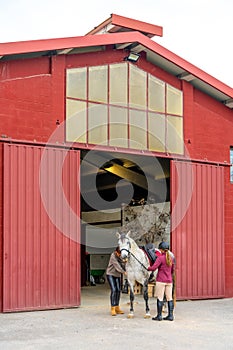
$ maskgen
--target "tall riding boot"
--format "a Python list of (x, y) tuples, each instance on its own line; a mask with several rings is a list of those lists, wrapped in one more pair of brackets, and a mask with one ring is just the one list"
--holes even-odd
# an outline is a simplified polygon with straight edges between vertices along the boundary
[(160, 301), (158, 298), (157, 300), (157, 316), (152, 318), (152, 320), (161, 321), (162, 321), (162, 313), (163, 301)]
[(174, 320), (173, 314), (174, 306), (173, 300), (169, 301), (168, 302), (168, 316), (167, 316), (164, 318), (162, 319), (172, 321)]

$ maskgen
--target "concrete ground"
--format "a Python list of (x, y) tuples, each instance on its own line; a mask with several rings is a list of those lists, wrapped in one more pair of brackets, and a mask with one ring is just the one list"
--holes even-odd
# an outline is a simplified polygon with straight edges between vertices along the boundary
[[(174, 322), (164, 321), (159, 322), (144, 318), (144, 302), (141, 295), (137, 295), (135, 301), (135, 319), (127, 319), (129, 295), (122, 294), (121, 305), (126, 314), (114, 317), (110, 316), (109, 297), (109, 290), (107, 285), (98, 285), (82, 288), (82, 305), (77, 308), (48, 311), (40, 311), (0, 314), (0, 350), (58, 349), (99, 350), (109, 349), (113, 350), (156, 349), (188, 350), (193, 349), (212, 350), (233, 349), (233, 299), (223, 299), (192, 301), (178, 301), (176, 305)], [(150, 298), (151, 315), (154, 316), (156, 311), (156, 299)]]

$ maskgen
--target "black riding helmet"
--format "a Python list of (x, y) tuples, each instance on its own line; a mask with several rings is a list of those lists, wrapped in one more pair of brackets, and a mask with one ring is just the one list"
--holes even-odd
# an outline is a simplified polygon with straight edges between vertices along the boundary
[(158, 247), (160, 249), (165, 250), (169, 250), (169, 244), (166, 242), (161, 242)]

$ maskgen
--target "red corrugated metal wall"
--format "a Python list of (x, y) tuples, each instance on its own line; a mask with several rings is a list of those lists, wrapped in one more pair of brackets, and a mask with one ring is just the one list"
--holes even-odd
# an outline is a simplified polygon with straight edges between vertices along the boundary
[[(2, 311), (2, 304), (3, 280), (2, 275), (3, 277), (3, 195), (1, 191), (0, 200), (0, 311)], [(0, 143), (0, 184), (2, 190), (3, 188), (3, 145), (4, 144)]]
[(3, 311), (36, 310), (75, 306), (80, 305), (80, 229), (79, 216), (80, 198), (78, 185), (79, 167), (79, 152), (61, 149), (37, 147), (25, 145), (4, 144), (4, 176), (3, 180), (4, 190), (3, 229), (4, 240), (3, 251)]
[(171, 192), (172, 216), (171, 218), (172, 230), (171, 238), (172, 242), (172, 247), (177, 259), (177, 299), (200, 299), (224, 297), (225, 293), (224, 250), (224, 167), (206, 164), (176, 161), (171, 161), (171, 181), (172, 187)]

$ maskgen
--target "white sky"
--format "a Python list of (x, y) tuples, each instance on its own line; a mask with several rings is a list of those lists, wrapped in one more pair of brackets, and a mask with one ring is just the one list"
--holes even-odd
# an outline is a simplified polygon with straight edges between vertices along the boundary
[(233, 87), (233, 45), (232, 41), (233, 29), (233, 0), (107, 0), (18, 0), (0, 0), (0, 43), (27, 40), (70, 37), (83, 35), (108, 18), (112, 13), (162, 26), (164, 33), (162, 38), (156, 37), (152, 39), (226, 84)]

